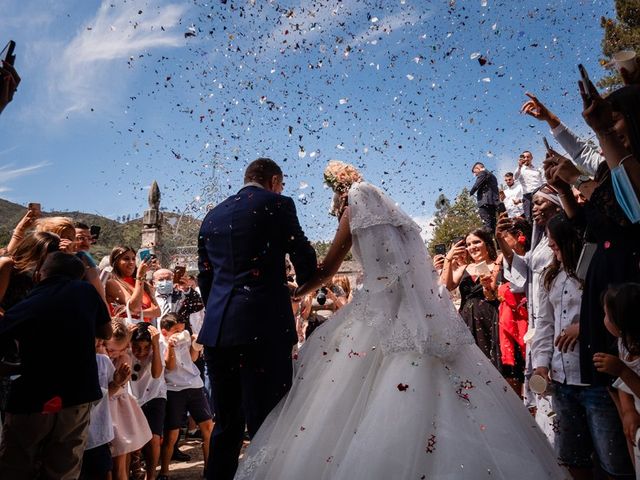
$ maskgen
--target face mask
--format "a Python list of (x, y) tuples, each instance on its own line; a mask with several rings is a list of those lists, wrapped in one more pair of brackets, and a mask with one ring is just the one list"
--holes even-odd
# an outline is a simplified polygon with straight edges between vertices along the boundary
[(173, 284), (172, 280), (161, 280), (156, 283), (156, 290), (159, 294), (163, 295), (167, 295), (172, 293), (173, 291)]
[(634, 224), (640, 222), (640, 203), (635, 192), (632, 184), (625, 170), (622, 162), (611, 170), (611, 174), (614, 193), (617, 200), (620, 206), (629, 220)]

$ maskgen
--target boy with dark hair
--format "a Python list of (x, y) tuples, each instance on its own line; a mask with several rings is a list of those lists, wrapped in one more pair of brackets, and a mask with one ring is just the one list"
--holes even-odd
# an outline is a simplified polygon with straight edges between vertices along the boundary
[(174, 451), (174, 446), (178, 438), (185, 412), (188, 412), (201, 429), (203, 443), (202, 445), (205, 467), (208, 459), (210, 438), (213, 427), (213, 421), (200, 372), (194, 362), (198, 357), (203, 347), (196, 340), (185, 328), (184, 320), (175, 313), (168, 313), (161, 318), (160, 323), (161, 334), (160, 341), (165, 346), (165, 379), (167, 386), (167, 397), (164, 438), (161, 450), (161, 470), (157, 480), (166, 480), (169, 469), (169, 464)]

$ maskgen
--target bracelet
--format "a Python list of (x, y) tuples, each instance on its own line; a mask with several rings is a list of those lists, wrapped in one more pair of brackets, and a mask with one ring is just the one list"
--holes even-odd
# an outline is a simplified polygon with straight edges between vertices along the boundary
[(136, 277), (136, 280), (143, 282), (147, 279), (144, 277)]

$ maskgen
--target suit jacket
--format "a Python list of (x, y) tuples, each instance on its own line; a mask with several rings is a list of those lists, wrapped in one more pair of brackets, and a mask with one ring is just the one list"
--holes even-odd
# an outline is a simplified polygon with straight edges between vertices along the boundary
[(470, 191), (470, 195), (476, 195), (477, 200), (477, 204), (479, 207), (487, 205), (499, 205), (499, 193), (497, 179), (492, 173), (486, 170), (483, 170), (477, 175), (475, 183)]
[(199, 271), (198, 281), (206, 309), (205, 317), (198, 341), (205, 345), (222, 347), (286, 341), (292, 345), (297, 341), (297, 337), (285, 269), (285, 254), (289, 253), (294, 266), (299, 284), (306, 282), (317, 269), (316, 253), (299, 225), (293, 200), (289, 197), (279, 195), (256, 186), (248, 186), (219, 204), (207, 214), (201, 226), (198, 243)]

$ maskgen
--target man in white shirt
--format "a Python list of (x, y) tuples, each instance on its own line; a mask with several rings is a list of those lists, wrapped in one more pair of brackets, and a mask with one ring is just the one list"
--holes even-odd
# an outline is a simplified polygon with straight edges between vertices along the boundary
[(506, 186), (503, 190), (505, 198), (503, 203), (504, 203), (509, 218), (521, 217), (524, 213), (523, 204), (523, 190), (521, 185), (515, 183), (513, 172), (507, 172), (504, 177), (504, 179)]
[(522, 186), (523, 194), (523, 203), (524, 215), (527, 220), (531, 222), (532, 210), (532, 197), (534, 192), (545, 183), (543, 172), (532, 165), (533, 156), (530, 151), (523, 151), (519, 158), (518, 167), (514, 175), (514, 179)]

